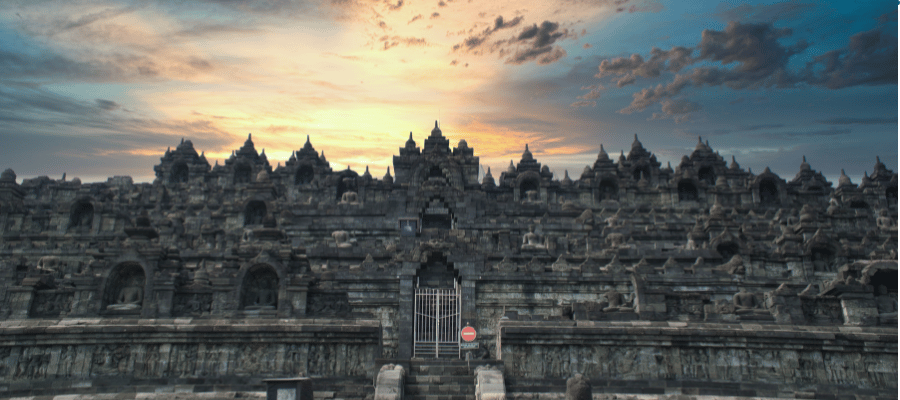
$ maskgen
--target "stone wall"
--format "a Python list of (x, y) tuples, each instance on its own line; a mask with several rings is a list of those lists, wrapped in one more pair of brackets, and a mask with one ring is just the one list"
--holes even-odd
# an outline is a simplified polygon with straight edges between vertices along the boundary
[(171, 320), (71, 319), (48, 321), (7, 321), (0, 324), (0, 391), (12, 394), (43, 394), (116, 391), (146, 391), (160, 385), (190, 384), (204, 391), (233, 391), (262, 390), (262, 378), (308, 376), (353, 382), (360, 379), (371, 380), (374, 376), (374, 360), (381, 355), (380, 332), (378, 321), (298, 320), (284, 322), (265, 320), (192, 320), (188, 318)]
[(793, 397), (794, 392), (823, 392), (836, 394), (894, 396), (897, 390), (897, 351), (896, 330), (888, 328), (781, 326), (753, 324), (715, 324), (672, 322), (526, 322), (504, 321), (499, 324), (500, 336), (498, 344), (505, 367), (508, 391), (521, 393), (555, 391), (569, 377), (579, 372), (590, 380), (595, 393), (683, 394), (764, 397)]

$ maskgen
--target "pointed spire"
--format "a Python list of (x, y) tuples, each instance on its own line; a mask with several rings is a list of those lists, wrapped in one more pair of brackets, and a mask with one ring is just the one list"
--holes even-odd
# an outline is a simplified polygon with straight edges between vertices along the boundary
[(184, 143), (184, 139), (182, 136), (180, 144), (183, 144)]
[(487, 171), (482, 180), (482, 185), (493, 186), (495, 185), (495, 182), (493, 176), (492, 176), (490, 167), (488, 167)]
[(771, 171), (769, 167), (767, 166), (764, 171), (763, 174), (767, 174), (771, 173)]
[(632, 149), (637, 148), (641, 148), (642, 146), (641, 142), (638, 139), (638, 138), (637, 134), (634, 134), (634, 140), (632, 144)]
[(600, 152), (599, 152), (598, 156), (598, 160), (601, 161), (605, 161), (609, 160), (609, 157), (603, 146), (603, 144), (601, 144)]
[(507, 173), (515, 173), (516, 171), (516, 169), (514, 165), (512, 160), (510, 160), (510, 162)]
[(851, 186), (853, 185), (851, 180), (846, 174), (844, 169), (841, 169), (841, 176), (839, 177), (838, 184), (838, 188), (847, 186)]
[(441, 137), (441, 133), (442, 133), (438, 125), (438, 121), (436, 119), (435, 121), (435, 126), (433, 130), (431, 132), (431, 136), (434, 137)]

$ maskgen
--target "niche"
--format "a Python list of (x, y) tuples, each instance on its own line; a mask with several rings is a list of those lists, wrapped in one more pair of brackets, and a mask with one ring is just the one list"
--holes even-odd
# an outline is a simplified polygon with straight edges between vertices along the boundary
[(699, 197), (697, 189), (692, 182), (683, 181), (678, 184), (678, 191), (679, 201), (697, 201)]
[(780, 203), (778, 196), (778, 192), (777, 187), (774, 181), (770, 179), (767, 179), (762, 181), (759, 185), (759, 193), (760, 203), (763, 205), (776, 205)]
[(72, 210), (70, 215), (69, 228), (77, 228), (90, 229), (92, 225), (94, 209), (91, 203), (85, 201), (81, 201), (73, 205)]
[(244, 163), (237, 163), (234, 168), (234, 177), (233, 184), (243, 184), (251, 182), (252, 173), (252, 169), (248, 164)]
[(141, 309), (144, 297), (144, 289), (146, 280), (146, 276), (141, 265), (135, 262), (125, 262), (114, 268), (107, 281), (106, 289), (104, 295), (103, 302), (106, 310), (128, 311)]
[(638, 181), (642, 179), (642, 178), (648, 181), (650, 180), (650, 172), (648, 167), (646, 166), (641, 166), (643, 167), (638, 167), (633, 170), (633, 177), (635, 181)]
[(717, 178), (714, 171), (712, 167), (707, 166), (700, 169), (698, 173), (698, 178), (702, 181), (711, 186), (715, 184)]
[(729, 260), (735, 255), (739, 254), (739, 246), (733, 242), (727, 242), (719, 244), (716, 248), (717, 252), (721, 255), (725, 261)]
[(265, 218), (267, 213), (266, 205), (263, 201), (255, 200), (249, 202), (245, 208), (244, 213), (244, 226), (252, 225), (256, 225), (263, 224)]
[(250, 268), (246, 275), (242, 286), (241, 297), (241, 301), (242, 309), (249, 310), (273, 310), (277, 308), (278, 302), (278, 276), (272, 267), (266, 264), (260, 264)]
[(295, 176), (295, 184), (302, 185), (308, 184), (312, 182), (314, 178), (314, 172), (312, 167), (308, 165), (304, 165), (298, 168), (297, 172)]
[(185, 163), (181, 162), (173, 165), (170, 177), (170, 183), (181, 183), (188, 182), (189, 176), (189, 168)]
[(617, 185), (615, 181), (611, 179), (605, 179), (600, 182), (599, 189), (599, 200), (617, 200), (618, 196), (618, 189)]

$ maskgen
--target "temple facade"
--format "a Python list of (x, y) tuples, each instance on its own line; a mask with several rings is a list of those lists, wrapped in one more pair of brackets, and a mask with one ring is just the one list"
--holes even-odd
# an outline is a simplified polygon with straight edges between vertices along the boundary
[[(567, 379), (580, 373), (600, 396), (827, 398), (844, 395), (897, 397), (897, 174), (878, 160), (858, 185), (843, 174), (835, 186), (804, 159), (795, 177), (786, 180), (767, 169), (758, 175), (726, 160), (703, 141), (674, 168), (665, 166), (635, 138), (629, 153), (611, 157), (603, 148), (577, 179), (556, 176), (525, 147), (519, 162), (479, 178), (479, 159), (463, 139), (454, 148), (436, 125), (421, 145), (409, 137), (382, 178), (348, 169), (335, 171), (308, 139), (285, 163), (274, 168), (250, 138), (221, 165), (212, 166), (188, 139), (163, 154), (152, 183), (136, 183), (126, 175), (91, 184), (41, 177), (19, 181), (9, 168), (0, 178), (0, 391), (15, 397), (73, 394), (192, 392), (259, 395), (265, 378), (311, 376), (317, 398), (377, 398), (425, 398), (441, 387), (422, 377), (455, 371), (454, 390), (472, 398), (488, 392), (516, 399), (563, 398)], [(459, 339), (464, 326), (476, 329), (474, 341)], [(501, 381), (474, 387), (476, 375)]]

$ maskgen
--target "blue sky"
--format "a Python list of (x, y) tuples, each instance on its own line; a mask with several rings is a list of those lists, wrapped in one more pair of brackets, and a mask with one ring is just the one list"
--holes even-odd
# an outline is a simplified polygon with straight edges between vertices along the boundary
[(803, 156), (834, 183), (843, 167), (857, 184), (864, 171), (871, 171), (877, 154), (892, 169), (897, 171), (897, 4), (886, 2), (744, 2), (624, 0), (506, 1), (496, 2), (412, 0), (235, 1), (215, 0), (188, 2), (158, 0), (149, 2), (107, 1), (10, 1), (0, 11), (0, 166), (14, 169), (20, 178), (67, 175), (91, 182), (115, 175), (132, 175), (138, 181), (149, 181), (165, 149), (188, 137), (213, 162), (226, 158), (252, 132), (257, 149), (265, 148), (271, 163), (284, 162), (309, 136), (336, 168), (383, 171), (411, 132), (420, 145), (437, 119), (452, 143), (465, 138), (485, 165), (502, 171), (529, 144), (534, 156), (561, 177), (565, 169), (574, 178), (595, 159), (601, 143), (610, 154), (629, 149), (634, 134), (664, 163), (691, 153), (699, 135), (724, 156), (760, 173), (767, 166), (787, 180), (795, 176)]

